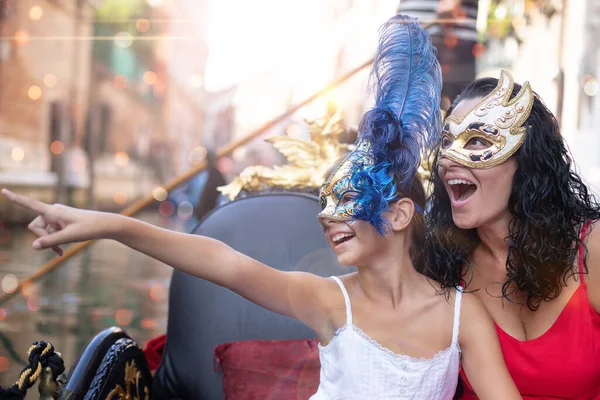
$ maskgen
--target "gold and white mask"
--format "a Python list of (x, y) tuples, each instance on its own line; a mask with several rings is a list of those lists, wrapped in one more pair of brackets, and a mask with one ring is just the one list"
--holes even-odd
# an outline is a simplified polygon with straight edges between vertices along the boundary
[(501, 164), (517, 151), (525, 139), (526, 129), (523, 125), (530, 114), (534, 100), (534, 95), (528, 82), (524, 83), (519, 93), (510, 101), (514, 85), (512, 77), (508, 72), (502, 71), (497, 87), (479, 103), (461, 117), (452, 115), (445, 120), (440, 145), (440, 155), (466, 167), (480, 169), (489, 168)]
[(352, 182), (352, 167), (358, 163), (366, 167), (373, 164), (373, 160), (369, 154), (369, 142), (362, 142), (342, 161), (320, 188), (319, 197), (322, 209), (318, 216), (319, 220), (326, 219), (340, 221), (347, 221), (353, 219), (359, 206), (357, 200), (360, 193), (354, 186)]

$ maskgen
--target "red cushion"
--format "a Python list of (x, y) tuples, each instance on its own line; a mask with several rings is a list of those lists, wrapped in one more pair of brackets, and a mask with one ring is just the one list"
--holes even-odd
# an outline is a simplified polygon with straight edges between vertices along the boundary
[(320, 368), (317, 339), (305, 339), (301, 340), (269, 341), (245, 341), (218, 345), (215, 349), (215, 359), (219, 362), (223, 377), (223, 389), (226, 400), (272, 400), (307, 399), (316, 392), (319, 384)]
[(155, 371), (160, 364), (166, 341), (166, 335), (162, 335), (148, 341), (144, 350), (144, 353), (146, 357), (149, 367), (151, 371)]

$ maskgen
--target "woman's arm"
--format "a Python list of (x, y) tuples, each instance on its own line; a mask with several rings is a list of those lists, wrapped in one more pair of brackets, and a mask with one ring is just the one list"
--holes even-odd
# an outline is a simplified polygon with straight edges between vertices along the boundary
[(586, 277), (588, 299), (592, 307), (600, 314), (600, 227), (597, 222), (590, 226), (586, 237), (584, 240), (586, 244), (588, 252), (587, 257), (587, 267), (588, 273)]
[(38, 237), (33, 244), (34, 249), (54, 248), (61, 255), (60, 245), (68, 243), (97, 239), (114, 239), (129, 247), (182, 271), (225, 287), (269, 310), (298, 319), (317, 331), (322, 330), (326, 324), (326, 301), (333, 285), (329, 280), (312, 274), (300, 272), (284, 272), (267, 266), (247, 256), (236, 251), (222, 242), (206, 237), (175, 232), (164, 229), (130, 218), (115, 214), (78, 209), (61, 205), (50, 205), (5, 190), (1, 191), (9, 200), (38, 214), (37, 218), (29, 225), (29, 229)]
[(464, 293), (460, 321), (459, 343), (462, 350), (462, 366), (472, 387), (480, 400), (503, 400), (522, 399), (507, 369), (494, 325), (489, 314), (481, 302), (472, 293)]

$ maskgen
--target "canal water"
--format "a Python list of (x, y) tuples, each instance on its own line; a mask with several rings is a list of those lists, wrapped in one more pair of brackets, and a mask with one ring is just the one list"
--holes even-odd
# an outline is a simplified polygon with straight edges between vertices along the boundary
[[(164, 333), (166, 329), (168, 288), (172, 270), (163, 264), (113, 241), (104, 240), (94, 243), (43, 278), (0, 306), (0, 386), (6, 387), (14, 383), (25, 364), (27, 350), (33, 342), (43, 340), (51, 342), (62, 355), (68, 368), (76, 359), (87, 342), (102, 329), (113, 326), (121, 326), (143, 347), (148, 340)], [(12, 290), (15, 280), (26, 277), (54, 256), (52, 251), (34, 251), (31, 246), (34, 236), (27, 231), (26, 227), (8, 227), (0, 225), (0, 293)], [(149, 211), (138, 217), (143, 220), (169, 229), (190, 232), (196, 221), (184, 221), (164, 218), (156, 211)], [(31, 390), (26, 399), (37, 399), (39, 395), (36, 387)]]

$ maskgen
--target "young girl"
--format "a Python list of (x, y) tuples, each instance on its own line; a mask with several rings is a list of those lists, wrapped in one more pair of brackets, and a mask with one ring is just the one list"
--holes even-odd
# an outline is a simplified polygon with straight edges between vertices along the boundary
[(359, 271), (340, 277), (324, 278), (307, 273), (281, 272), (237, 252), (223, 243), (210, 238), (167, 231), (120, 215), (75, 209), (61, 205), (49, 205), (3, 190), (3, 195), (40, 215), (28, 226), (38, 237), (32, 245), (37, 249), (55, 248), (69, 242), (106, 238), (113, 239), (178, 269), (228, 288), (262, 307), (298, 319), (313, 329), (320, 339), (321, 378), (318, 392), (311, 399), (452, 399), (456, 389), (461, 353), (464, 370), (480, 399), (521, 399), (506, 369), (492, 321), (476, 298), (453, 289), (444, 296), (439, 295), (440, 286), (417, 271), (423, 269), (420, 251), (424, 240), (423, 223), (424, 192), (416, 176), (422, 145), (436, 139), (441, 127), (439, 109), (441, 74), (430, 39), (414, 19), (398, 15), (383, 25), (372, 74), (376, 88), (376, 106), (362, 117), (357, 148), (341, 163), (321, 189), (320, 197), (323, 210), (318, 216), (327, 239), (341, 265), (355, 265)]

